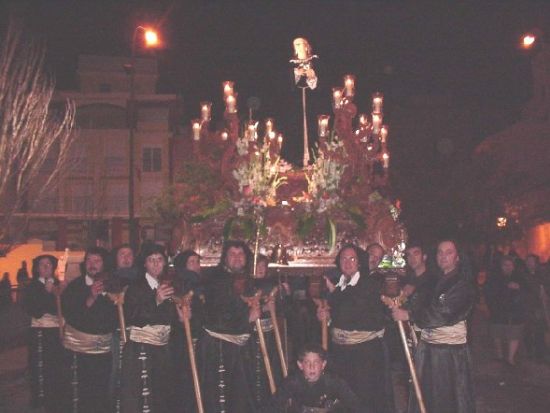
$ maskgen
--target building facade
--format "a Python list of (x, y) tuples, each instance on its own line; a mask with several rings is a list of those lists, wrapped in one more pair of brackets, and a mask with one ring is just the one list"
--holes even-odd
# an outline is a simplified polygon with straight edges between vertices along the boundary
[[(163, 190), (172, 180), (171, 150), (176, 133), (181, 101), (173, 94), (157, 94), (158, 67), (155, 59), (134, 58), (129, 66), (130, 58), (91, 56), (80, 56), (78, 63), (78, 91), (58, 91), (56, 101), (72, 100), (76, 106), (75, 143), (72, 148), (69, 168), (63, 175), (55, 192), (47, 194), (28, 214), (30, 218), (26, 237), (47, 240), (57, 250), (67, 248), (82, 249), (89, 245), (116, 246), (129, 241), (128, 219), (129, 215), (129, 160), (130, 150), (134, 155), (134, 209), (141, 238), (163, 239), (162, 231), (148, 218), (148, 208), (153, 198), (161, 194)], [(46, 177), (53, 162), (46, 162), (42, 171), (44, 179)], [(133, 67), (134, 71), (133, 94), (130, 89), (132, 84), (128, 70)], [(133, 131), (134, 137), (134, 147), (130, 149), (130, 135)], [(134, 130), (129, 129), (133, 123)]]

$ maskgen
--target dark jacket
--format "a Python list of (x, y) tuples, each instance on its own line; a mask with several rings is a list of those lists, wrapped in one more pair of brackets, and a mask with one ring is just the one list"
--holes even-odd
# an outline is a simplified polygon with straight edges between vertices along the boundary
[[(528, 296), (529, 288), (526, 280), (519, 272), (515, 272), (508, 277), (499, 272), (490, 275), (484, 288), (484, 292), (490, 315), (490, 322), (497, 324), (521, 324), (525, 322), (527, 317)], [(507, 286), (509, 282), (514, 282), (520, 285), (520, 289), (512, 289)]]
[(421, 328), (435, 328), (445, 326), (450, 326), (467, 319), (472, 310), (476, 300), (476, 289), (473, 281), (465, 278), (458, 271), (454, 271), (446, 275), (439, 274), (437, 283), (430, 297), (426, 306), (416, 309), (411, 312), (411, 318), (413, 322)]
[(298, 373), (285, 379), (281, 386), (268, 403), (267, 405), (260, 409), (260, 413), (297, 413), (308, 412), (307, 408), (320, 408), (327, 412), (350, 412), (357, 413), (367, 411), (361, 405), (358, 397), (354, 394), (345, 381), (335, 376), (325, 373), (320, 378), (316, 383), (308, 383), (304, 378), (302, 374)]

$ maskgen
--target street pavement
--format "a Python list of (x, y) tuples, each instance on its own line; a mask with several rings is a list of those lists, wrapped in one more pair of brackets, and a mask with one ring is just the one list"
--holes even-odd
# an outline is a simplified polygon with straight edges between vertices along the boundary
[[(487, 312), (482, 303), (476, 308), (473, 319), (472, 332), (473, 339), (472, 345), (474, 365), (477, 413), (550, 413), (550, 364), (536, 363), (526, 358), (520, 348), (518, 367), (512, 369), (494, 360), (487, 328)], [(27, 363), (27, 350), (23, 341), (28, 321), (16, 304), (8, 310), (4, 309), (0, 310), (0, 413), (37, 413), (41, 410), (32, 410), (29, 406)], [(432, 413), (446, 413), (444, 412), (428, 412)]]

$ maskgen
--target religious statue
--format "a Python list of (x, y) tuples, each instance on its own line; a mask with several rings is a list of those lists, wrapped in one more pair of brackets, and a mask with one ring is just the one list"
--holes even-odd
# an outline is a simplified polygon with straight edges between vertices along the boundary
[(319, 57), (312, 54), (309, 42), (304, 38), (297, 38), (293, 40), (294, 55), (290, 62), (293, 66), (293, 74), (294, 86), (301, 90), (302, 113), (303, 123), (303, 145), (304, 149), (303, 160), (303, 166), (306, 167), (309, 163), (310, 159), (309, 150), (308, 127), (308, 114), (306, 102), (306, 91), (316, 89), (318, 80), (317, 75), (314, 69), (313, 60)]

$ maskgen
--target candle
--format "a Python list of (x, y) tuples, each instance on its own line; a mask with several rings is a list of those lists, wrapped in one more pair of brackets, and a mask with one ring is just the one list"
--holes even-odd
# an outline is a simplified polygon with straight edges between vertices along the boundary
[(201, 102), (201, 121), (205, 122), (209, 122), (211, 119), (211, 109), (212, 103), (210, 102)]
[(384, 143), (386, 143), (388, 132), (388, 126), (384, 125), (381, 127), (380, 134), (381, 142)]
[(378, 113), (382, 113), (383, 109), (383, 94), (379, 92), (377, 92), (373, 94), (373, 112)]
[(378, 133), (380, 132), (381, 124), (382, 126), (382, 121), (383, 117), (381, 113), (372, 113), (372, 117), (373, 133), (377, 134)]
[(274, 122), (272, 118), (267, 118), (265, 122), (265, 127), (266, 135), (269, 135), (273, 130)]
[(363, 128), (367, 128), (369, 125), (368, 117), (367, 114), (360, 114), (359, 119), (359, 123), (362, 129)]
[(234, 82), (230, 81), (225, 81), (223, 82), (222, 82), (224, 97), (225, 98), (234, 94)]
[(340, 109), (342, 106), (342, 92), (341, 88), (336, 88), (336, 87), (332, 89), (333, 95), (333, 108), (336, 109)]
[(318, 133), (319, 137), (326, 137), (328, 133), (328, 125), (330, 116), (328, 115), (319, 115), (318, 118)]
[(191, 122), (192, 124), (193, 140), (197, 141), (200, 140), (201, 123), (199, 119), (195, 119)]
[(228, 137), (228, 133), (227, 130), (223, 130), (220, 136), (221, 136), (222, 141), (227, 141)]
[(344, 84), (345, 96), (348, 97), (352, 97), (354, 96), (355, 88), (355, 76), (350, 74), (344, 76)]
[(279, 134), (277, 138), (277, 141), (280, 149), (282, 147), (283, 139), (283, 135), (281, 134)]
[(235, 113), (237, 112), (236, 107), (237, 102), (236, 98), (236, 94), (232, 94), (234, 95), (228, 95), (225, 100), (226, 104), (226, 111), (229, 113)]
[(257, 135), (256, 131), (258, 123), (251, 120), (248, 125), (247, 129), (248, 135), (248, 139), (251, 140), (255, 140), (257, 139)]
[(383, 167), (387, 169), (389, 166), (389, 164), (390, 156), (388, 152), (384, 152), (382, 155)]

